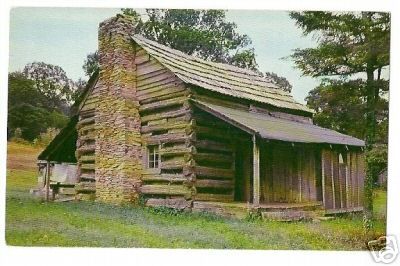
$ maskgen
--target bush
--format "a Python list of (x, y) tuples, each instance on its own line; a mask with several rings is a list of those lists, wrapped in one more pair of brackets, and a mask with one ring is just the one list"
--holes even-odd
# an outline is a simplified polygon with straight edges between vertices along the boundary
[[(388, 148), (386, 144), (384, 145), (375, 145), (372, 150), (367, 152), (366, 155), (366, 161), (368, 165), (368, 167), (372, 172), (375, 179), (376, 179), (383, 170), (387, 169)], [(375, 184), (379, 180), (373, 180)]]
[(16, 143), (25, 144), (31, 144), (28, 141), (23, 139), (22, 136), (22, 132), (21, 128), (16, 128), (14, 131), (13, 136), (10, 140)]

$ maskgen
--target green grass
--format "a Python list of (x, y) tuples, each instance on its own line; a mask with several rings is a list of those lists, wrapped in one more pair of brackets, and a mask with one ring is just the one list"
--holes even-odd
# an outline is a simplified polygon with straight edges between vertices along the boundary
[[(248, 221), (222, 218), (207, 214), (173, 213), (131, 206), (116, 206), (92, 202), (82, 202), (46, 203), (34, 198), (29, 195), (29, 189), (36, 185), (36, 171), (33, 167), (20, 170), (9, 167), (7, 174), (6, 231), (6, 240), (8, 245), (27, 246), (79, 246), (102, 247), (141, 247), (164, 248), (270, 249), (303, 249), (360, 250), (365, 249), (365, 237), (363, 229), (362, 217), (355, 215), (340, 217), (330, 221), (312, 222), (297, 222), (289, 223), (258, 221)], [(375, 227), (369, 238), (384, 234), (385, 228), (386, 193), (380, 190), (375, 193), (375, 214), (378, 219), (374, 223)], [(11, 158), (18, 161), (18, 155), (14, 154)], [(18, 165), (15, 161), (12, 165)]]

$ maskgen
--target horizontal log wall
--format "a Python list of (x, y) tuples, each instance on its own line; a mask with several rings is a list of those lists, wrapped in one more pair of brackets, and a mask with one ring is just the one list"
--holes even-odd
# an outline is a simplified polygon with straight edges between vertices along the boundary
[(224, 95), (218, 94), (202, 88), (195, 87), (192, 91), (193, 97), (198, 100), (212, 103), (217, 104), (225, 105), (232, 108), (237, 108), (249, 110), (251, 112), (253, 112), (267, 115), (282, 119), (309, 124), (313, 124), (312, 117), (299, 114), (291, 113), (294, 110), (283, 110), (277, 107), (240, 98)]
[(364, 163), (364, 157), (362, 151), (352, 151), (342, 152), (331, 150), (322, 150), (322, 163), (323, 195), (324, 205), (327, 210), (344, 209), (358, 208), (363, 206), (363, 191), (365, 174)]
[(245, 133), (225, 122), (199, 109), (194, 108), (194, 135), (192, 140), (194, 146), (193, 157), (195, 164), (195, 172), (196, 180), (195, 184), (197, 193), (194, 198), (197, 201), (207, 201), (230, 202), (234, 201), (235, 183), (235, 143), (248, 137)]
[(81, 109), (79, 113), (79, 120), (77, 125), (78, 137), (76, 145), (77, 145), (76, 156), (78, 164), (79, 182), (75, 187), (76, 193), (80, 194), (95, 193), (96, 189), (95, 188), (95, 111), (98, 100), (97, 94), (93, 91), (87, 98), (83, 104)]
[[(141, 130), (144, 153), (145, 157), (143, 161), (144, 167), (140, 192), (147, 206), (164, 206), (178, 208), (187, 208), (191, 206), (190, 200), (195, 191), (193, 184), (195, 177), (193, 167), (194, 162), (192, 154), (194, 148), (190, 140), (193, 136), (192, 123), (193, 125), (192, 112), (189, 103), (189, 91), (182, 82), (175, 75), (149, 55), (146, 51), (137, 46), (135, 62), (137, 69), (137, 93), (140, 105)], [(151, 145), (158, 145), (161, 161), (159, 169), (147, 169), (147, 148)]]

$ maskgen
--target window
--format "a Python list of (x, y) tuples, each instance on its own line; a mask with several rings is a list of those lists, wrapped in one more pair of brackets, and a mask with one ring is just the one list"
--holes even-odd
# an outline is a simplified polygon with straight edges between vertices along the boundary
[(160, 167), (160, 160), (159, 149), (159, 145), (155, 145), (151, 146), (148, 146), (148, 168), (156, 169)]

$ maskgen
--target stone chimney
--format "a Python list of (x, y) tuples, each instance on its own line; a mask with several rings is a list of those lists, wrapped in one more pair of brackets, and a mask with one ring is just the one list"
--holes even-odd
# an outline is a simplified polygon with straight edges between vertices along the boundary
[(98, 40), (100, 65), (99, 79), (94, 90), (99, 100), (96, 107), (95, 122), (95, 164), (96, 200), (115, 203), (130, 202), (137, 202), (139, 196), (138, 191), (141, 183), (142, 155), (140, 127), (139, 104), (136, 94), (136, 68), (134, 63), (135, 51), (131, 38), (134, 33), (135, 27), (134, 23), (129, 17), (118, 15), (100, 23)]

